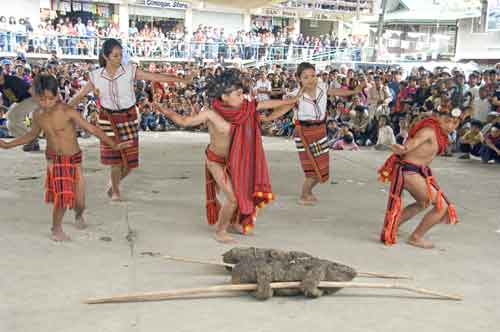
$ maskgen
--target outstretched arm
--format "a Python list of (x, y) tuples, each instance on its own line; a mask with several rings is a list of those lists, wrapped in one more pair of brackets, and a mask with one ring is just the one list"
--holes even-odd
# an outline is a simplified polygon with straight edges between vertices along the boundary
[(280, 100), (269, 100), (258, 102), (257, 106), (257, 110), (277, 109), (281, 109), (283, 107), (289, 107), (288, 110), (296, 104), (304, 93), (304, 89), (301, 89), (296, 96), (294, 96), (291, 98)]
[(153, 103), (153, 108), (163, 114), (172, 121), (179, 126), (184, 127), (192, 127), (197, 126), (203, 124), (207, 122), (210, 116), (210, 111), (206, 111), (200, 112), (194, 115), (186, 116), (182, 116), (175, 112), (161, 107), (158, 103)]
[(114, 150), (120, 150), (129, 147), (131, 144), (131, 142), (124, 142), (117, 144), (114, 140), (107, 136), (103, 130), (98, 127), (92, 125), (85, 120), (74, 108), (69, 107), (65, 110), (70, 119), (72, 119), (76, 125), (88, 132), (97, 137), (103, 142)]
[(6, 142), (2, 140), (0, 140), (0, 148), (7, 149), (13, 148), (20, 145), (24, 145), (30, 143), (38, 137), (41, 131), (41, 129), (38, 123), (38, 112), (34, 112), (36, 113), (33, 113), (33, 119), (31, 129), (29, 132), (24, 135), (17, 138), (9, 142)]
[(395, 144), (390, 147), (393, 152), (398, 155), (403, 155), (413, 151), (423, 144), (431, 140), (433, 135), (435, 135), (433, 129), (428, 128), (424, 128), (417, 132), (417, 133), (413, 138), (409, 138), (404, 145)]
[(281, 106), (273, 111), (271, 114), (267, 115), (263, 115), (263, 113), (260, 117), (261, 122), (270, 122), (275, 120), (281, 117), (287, 113), (293, 108), (293, 104), (291, 105), (285, 105)]
[(94, 90), (94, 85), (90, 82), (88, 82), (77, 94), (72, 97), (68, 104), (70, 106), (75, 108), (85, 96), (87, 96), (90, 92)]
[(173, 82), (186, 83), (192, 81), (194, 75), (190, 75), (185, 77), (186, 78), (181, 78), (175, 75), (158, 73), (154, 73), (137, 69), (136, 74), (136, 79), (139, 80), (153, 81), (158, 82), (169, 83)]
[(336, 88), (330, 88), (328, 91), (328, 95), (331, 96), (344, 97), (351, 96), (357, 94), (359, 94), (366, 85), (364, 84), (360, 84), (353, 90), (347, 90)]
[(291, 108), (298, 101), (298, 97), (293, 97), (293, 98), (281, 100), (269, 100), (258, 102), (257, 106), (257, 110), (261, 110), (274, 109), (280, 108), (283, 106), (288, 106)]

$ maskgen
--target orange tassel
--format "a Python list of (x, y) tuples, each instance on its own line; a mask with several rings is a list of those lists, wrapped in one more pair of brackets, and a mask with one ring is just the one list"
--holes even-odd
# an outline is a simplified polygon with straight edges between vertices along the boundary
[(432, 188), (433, 178), (434, 177), (430, 176), (426, 178), (427, 186), (428, 197), (427, 206), (432, 203)]
[(436, 201), (436, 207), (438, 211), (441, 211), (443, 207), (443, 195), (441, 191), (439, 191), (437, 192)]
[(217, 223), (219, 215), (220, 206), (218, 202), (216, 201), (211, 201), (206, 204), (207, 216), (207, 218), (208, 224), (213, 225)]
[(456, 224), (458, 223), (458, 219), (455, 207), (454, 208), (453, 204), (449, 204), (448, 207), (448, 222), (451, 224)]
[(399, 220), (401, 213), (401, 206), (402, 202), (400, 197), (393, 196), (394, 203), (391, 210), (387, 211), (386, 218), (386, 225), (383, 232), (383, 242), (387, 245), (391, 245), (396, 243), (396, 239)]

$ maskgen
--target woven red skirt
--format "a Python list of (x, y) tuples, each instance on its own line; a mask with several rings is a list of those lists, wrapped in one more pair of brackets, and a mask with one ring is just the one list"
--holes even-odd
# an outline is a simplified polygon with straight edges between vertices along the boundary
[(329, 176), (329, 151), (328, 140), (326, 130), (326, 125), (324, 122), (316, 123), (308, 123), (296, 122), (295, 141), (298, 152), (301, 165), (306, 177), (316, 177), (322, 182), (328, 181)]
[(130, 169), (139, 167), (139, 137), (138, 133), (139, 129), (139, 123), (135, 107), (131, 107), (128, 111), (122, 112), (114, 112), (100, 111), (98, 121), (99, 126), (109, 137), (114, 139), (117, 143), (130, 141), (133, 144), (129, 147), (120, 151), (113, 150), (110, 146), (102, 142), (100, 145), (101, 163), (105, 165), (124, 165)]
[(46, 158), (48, 163), (45, 186), (45, 199), (46, 203), (53, 203), (55, 207), (62, 208), (74, 208), (76, 199), (76, 187), (80, 178), (80, 173), (79, 166), (82, 161), (82, 152), (80, 151), (71, 156), (63, 155), (57, 155), (53, 150), (46, 150)]

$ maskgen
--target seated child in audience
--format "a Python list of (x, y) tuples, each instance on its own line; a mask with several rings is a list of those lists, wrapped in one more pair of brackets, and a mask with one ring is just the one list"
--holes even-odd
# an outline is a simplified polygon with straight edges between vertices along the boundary
[(484, 144), (483, 144), (480, 152), (482, 161), (485, 163), (493, 164), (494, 163), (500, 163), (500, 122), (496, 122), (493, 126), (489, 132), (484, 138)]
[(396, 144), (396, 140), (393, 129), (389, 124), (388, 117), (384, 115), (380, 115), (378, 122), (378, 137), (377, 142), (374, 148), (377, 150), (389, 150), (390, 145)]
[(354, 142), (354, 138), (352, 134), (345, 134), (342, 139), (338, 140), (333, 146), (332, 149), (335, 150), (357, 151), (359, 151), (360, 150), (358, 145)]
[(470, 128), (466, 130), (465, 134), (461, 137), (460, 142), (460, 151), (466, 153), (459, 158), (461, 159), (470, 159), (471, 155), (478, 157), (480, 156), (480, 152), (484, 138), (481, 132), (482, 124), (479, 120), (472, 120), (469, 124)]

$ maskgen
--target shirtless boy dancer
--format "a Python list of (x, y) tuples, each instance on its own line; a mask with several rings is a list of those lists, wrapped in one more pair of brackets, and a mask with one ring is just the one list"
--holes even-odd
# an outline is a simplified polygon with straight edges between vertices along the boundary
[[(154, 107), (178, 125), (182, 127), (197, 126), (203, 124), (207, 125), (210, 137), (210, 143), (206, 151), (207, 189), (207, 215), (209, 224), (216, 223), (215, 240), (224, 243), (233, 243), (236, 241), (226, 232), (232, 221), (238, 223), (241, 228), (240, 232), (244, 233), (253, 227), (256, 209), (273, 199), (268, 176), (266, 163), (260, 138), (260, 128), (249, 129), (244, 132), (240, 127), (250, 128), (249, 122), (252, 116), (256, 117), (257, 123), (261, 121), (272, 121), (288, 112), (300, 97), (301, 93), (296, 97), (285, 100), (271, 100), (258, 102), (246, 100), (243, 90), (239, 71), (232, 69), (227, 69), (220, 79), (215, 79), (207, 83), (210, 97), (215, 99), (213, 105), (216, 110), (222, 103), (227, 109), (217, 111), (209, 107), (198, 114), (184, 117), (172, 111), (164, 109), (155, 103)], [(235, 149), (244, 153), (249, 153), (247, 159), (261, 166), (252, 169), (232, 165), (232, 154)], [(215, 186), (223, 191), (226, 199), (219, 212), (219, 205), (215, 197), (216, 191), (211, 181), (215, 181)], [(255, 110), (278, 109), (269, 115), (259, 115)], [(254, 144), (253, 150), (258, 151), (254, 156), (251, 151), (245, 149), (246, 144)], [(240, 181), (253, 181), (247, 186), (243, 186)], [(246, 161), (240, 160), (237, 165), (244, 165)], [(244, 192), (243, 187), (247, 187), (251, 192)], [(248, 211), (242, 207), (247, 204)], [(261, 185), (260, 189), (251, 190)], [(240, 129), (244, 135), (239, 136)], [(239, 138), (244, 136), (245, 140)], [(245, 200), (249, 195), (250, 199)]]
[(9, 142), (0, 140), (0, 148), (8, 149), (31, 142), (43, 131), (47, 140), (46, 155), (47, 165), (46, 193), (45, 198), (47, 203), (54, 203), (53, 213), (52, 236), (53, 241), (65, 241), (71, 238), (62, 230), (62, 220), (67, 208), (75, 209), (75, 227), (82, 229), (86, 227), (83, 215), (85, 204), (85, 185), (81, 168), (82, 154), (77, 139), (75, 125), (94, 135), (117, 150), (127, 147), (129, 143), (125, 142), (118, 144), (104, 134), (102, 130), (89, 124), (72, 108), (60, 101), (58, 93), (58, 82), (53, 76), (43, 74), (37, 76), (33, 83), (34, 97), (40, 108), (33, 113), (33, 119), (31, 131), (24, 135)]
[[(448, 134), (457, 128), (460, 121), (460, 110), (456, 109), (449, 113), (440, 113), (435, 117), (426, 118), (415, 124), (410, 131), (408, 141), (403, 145), (396, 144), (391, 146), (393, 153), (380, 170), (379, 174), (382, 181), (391, 181), (391, 189), (381, 239), (387, 246), (396, 243), (397, 228), (401, 224), (409, 220), (424, 210), (432, 203), (434, 207), (425, 214), (421, 222), (410, 236), (407, 242), (412, 245), (429, 250), (435, 246), (423, 237), (433, 226), (441, 222), (453, 224), (458, 223), (455, 209), (440, 189), (429, 167), (434, 158), (445, 151), (448, 144)], [(416, 202), (407, 206), (401, 211), (402, 204), (401, 195), (404, 188), (412, 195)], [(447, 210), (443, 204), (447, 204)]]

